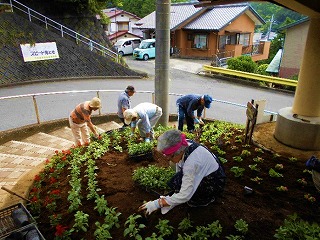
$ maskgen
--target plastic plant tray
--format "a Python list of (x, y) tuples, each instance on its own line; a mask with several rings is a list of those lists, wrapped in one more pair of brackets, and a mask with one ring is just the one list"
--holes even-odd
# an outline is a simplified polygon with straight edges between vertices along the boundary
[(13, 219), (12, 214), (13, 211), (21, 207), (28, 217), (29, 223), (35, 223), (35, 220), (29, 212), (22, 203), (17, 203), (19, 204), (16, 204), (0, 210), (0, 239), (9, 235), (20, 228), (23, 228), (27, 226), (21, 227), (16, 226)]

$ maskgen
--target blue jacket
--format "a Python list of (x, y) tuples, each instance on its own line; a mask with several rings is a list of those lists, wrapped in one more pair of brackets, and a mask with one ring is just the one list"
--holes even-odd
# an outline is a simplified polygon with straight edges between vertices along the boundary
[(176, 102), (178, 107), (182, 108), (187, 111), (188, 116), (193, 118), (194, 116), (194, 111), (197, 110), (197, 117), (201, 117), (204, 108), (203, 104), (202, 106), (200, 100), (202, 96), (203, 95), (190, 94), (189, 95), (185, 95), (179, 98), (178, 98)]

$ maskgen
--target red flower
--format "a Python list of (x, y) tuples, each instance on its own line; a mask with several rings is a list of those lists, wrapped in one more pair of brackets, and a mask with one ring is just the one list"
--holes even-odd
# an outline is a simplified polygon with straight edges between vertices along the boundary
[(46, 206), (51, 203), (53, 202), (53, 198), (52, 200), (51, 198), (47, 196), (44, 201), (44, 206)]
[(57, 190), (52, 190), (51, 193), (52, 194), (58, 195), (62, 192), (60, 190), (56, 189)]
[(48, 159), (46, 159), (45, 164), (49, 164), (50, 162), (50, 160)]
[(30, 192), (37, 192), (39, 189), (35, 187), (33, 187)]
[(60, 159), (63, 161), (67, 160), (66, 159), (66, 156), (64, 156)]
[(63, 234), (66, 230), (68, 228), (63, 226), (59, 224), (58, 224), (56, 227), (56, 231), (55, 236), (63, 236)]
[(57, 182), (56, 178), (52, 177), (51, 177), (49, 181), (51, 185), (52, 184), (54, 183)]
[(35, 196), (34, 196), (29, 200), (32, 202), (37, 202), (38, 200), (39, 199)]
[(57, 150), (55, 150), (55, 154), (58, 154), (60, 152)]
[(34, 180), (36, 181), (40, 181), (41, 179), (42, 178), (38, 175), (35, 175)]
[(50, 173), (53, 173), (55, 170), (52, 166), (49, 170)]

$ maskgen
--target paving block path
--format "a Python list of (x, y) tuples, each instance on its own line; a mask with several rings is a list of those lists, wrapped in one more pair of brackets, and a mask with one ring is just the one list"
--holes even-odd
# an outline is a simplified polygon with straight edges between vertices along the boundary
[[(0, 187), (4, 187), (19, 195), (27, 198), (30, 186), (32, 185), (34, 177), (43, 167), (46, 159), (50, 159), (56, 150), (60, 151), (68, 149), (74, 144), (70, 127), (63, 127), (59, 129), (48, 133), (39, 132), (20, 141), (12, 140), (1, 145), (0, 146)], [(0, 189), (0, 209), (16, 204), (20, 202), (25, 203), (23, 199), (4, 190)], [(114, 121), (102, 124), (97, 126), (100, 132), (102, 132), (122, 127)]]

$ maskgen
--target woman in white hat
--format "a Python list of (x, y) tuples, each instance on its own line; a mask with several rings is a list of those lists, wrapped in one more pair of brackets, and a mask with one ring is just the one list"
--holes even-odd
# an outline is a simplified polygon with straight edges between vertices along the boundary
[(141, 103), (132, 109), (128, 109), (124, 111), (123, 116), (124, 114), (124, 121), (127, 125), (131, 124), (132, 133), (136, 132), (135, 131), (136, 126), (138, 127), (140, 134), (141, 137), (145, 139), (146, 142), (150, 142), (150, 141), (153, 137), (153, 128), (156, 124), (162, 115), (162, 108), (156, 105), (151, 103), (145, 102), (146, 103)]
[(91, 121), (91, 117), (92, 111), (95, 111), (101, 108), (101, 101), (99, 98), (95, 97), (90, 101), (88, 101), (81, 103), (75, 107), (75, 109), (70, 113), (69, 120), (70, 127), (72, 131), (74, 138), (75, 145), (78, 146), (90, 143), (90, 135), (88, 130), (88, 126), (95, 136), (95, 137), (99, 137), (99, 135), (95, 127)]

